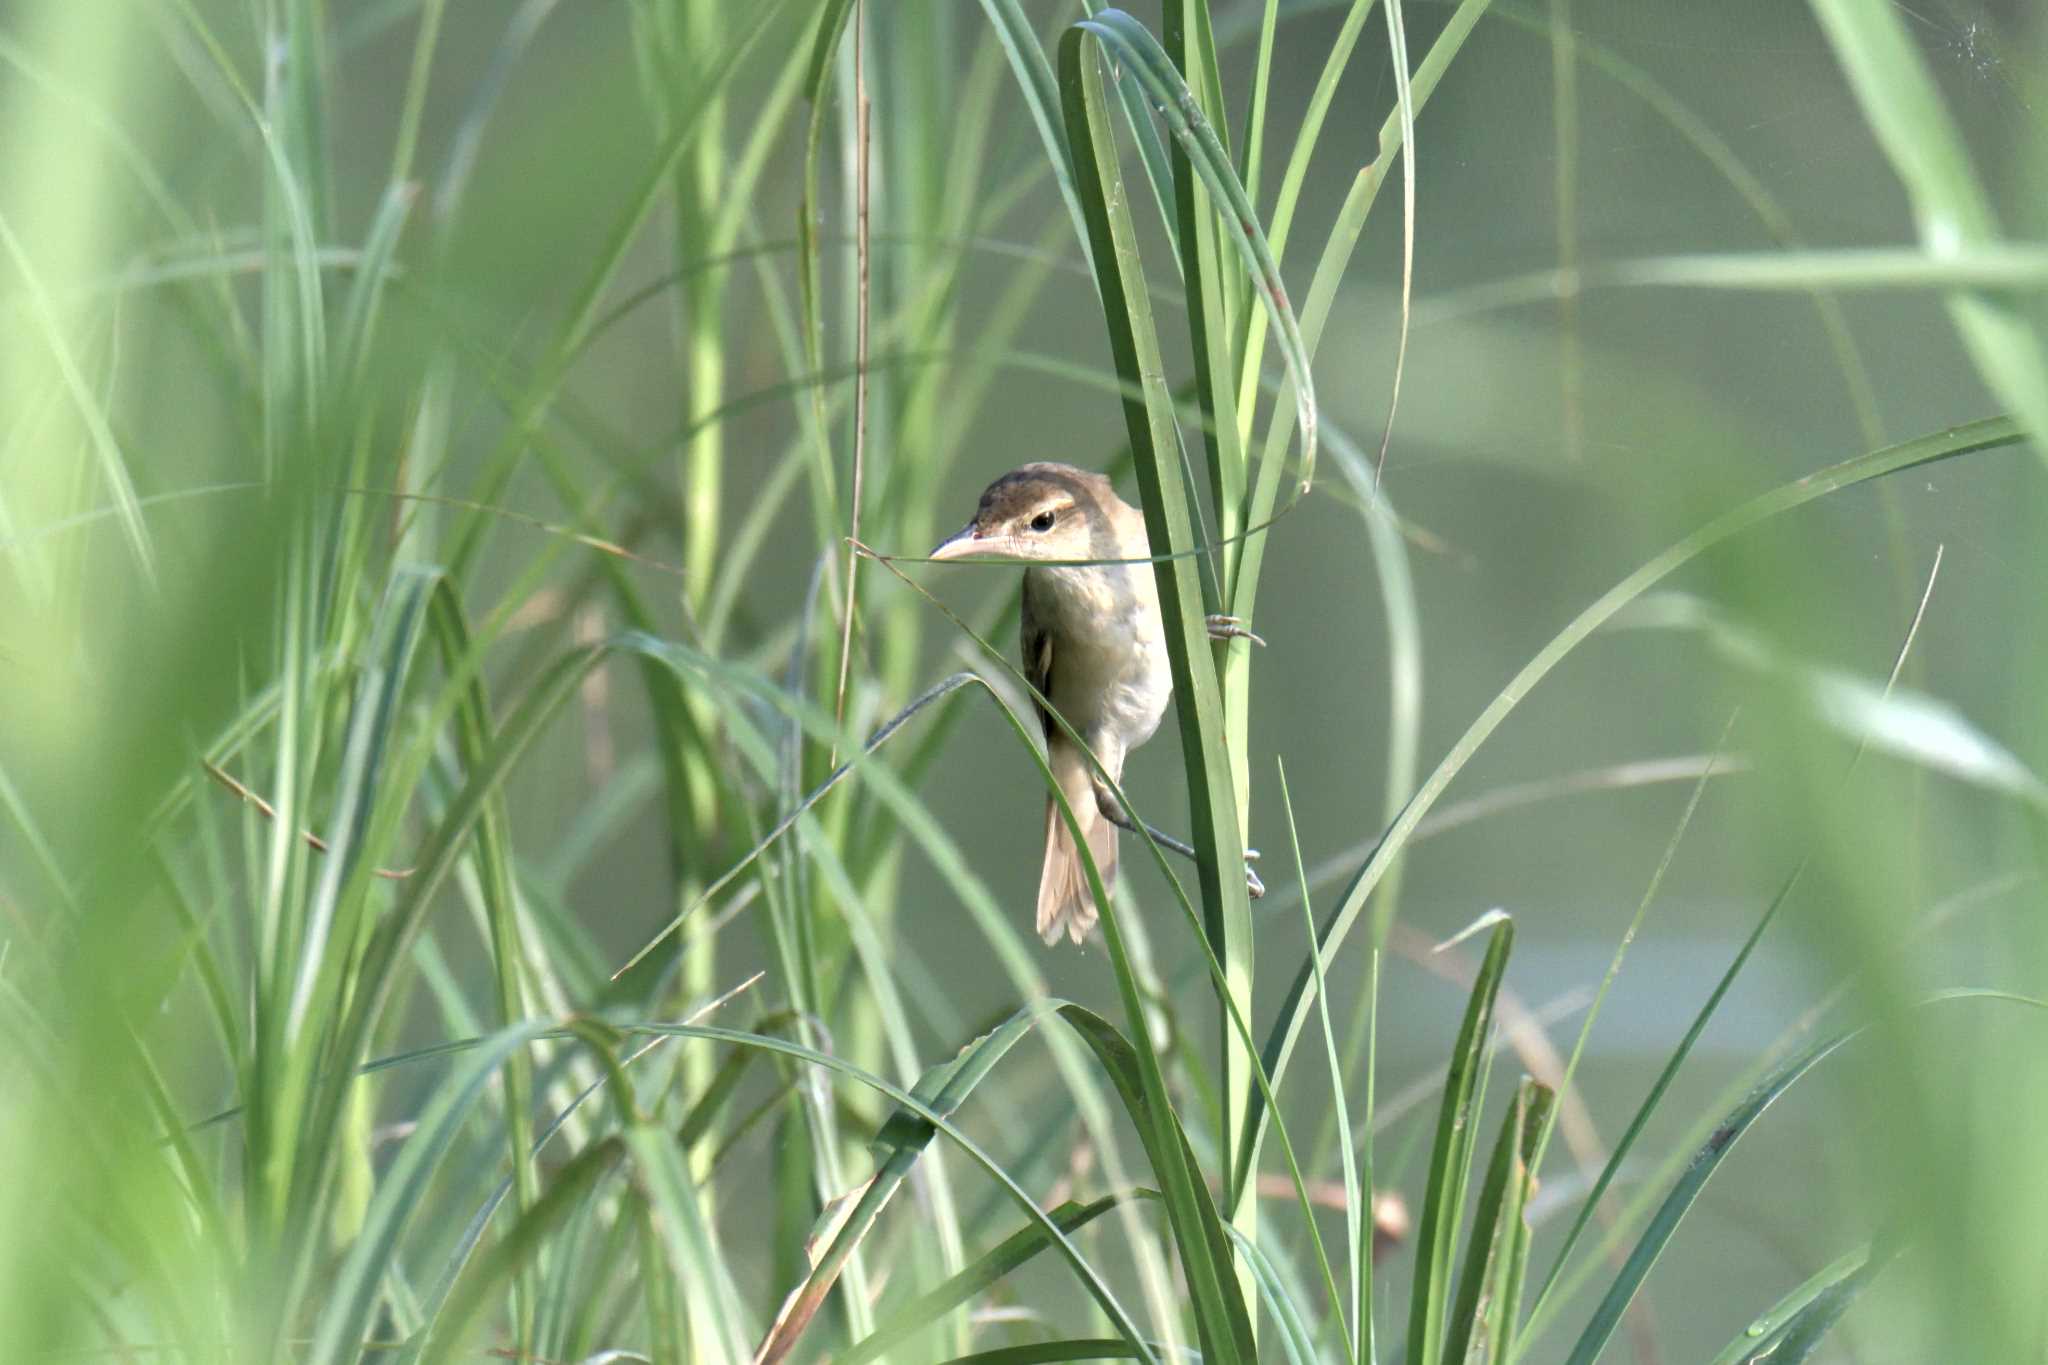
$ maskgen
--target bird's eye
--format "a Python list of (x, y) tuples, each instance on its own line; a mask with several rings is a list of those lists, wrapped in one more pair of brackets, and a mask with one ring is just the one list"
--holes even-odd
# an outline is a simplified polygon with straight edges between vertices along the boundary
[(1055, 525), (1055, 513), (1049, 510), (1040, 513), (1033, 518), (1029, 524), (1032, 531), (1042, 533), (1050, 531)]

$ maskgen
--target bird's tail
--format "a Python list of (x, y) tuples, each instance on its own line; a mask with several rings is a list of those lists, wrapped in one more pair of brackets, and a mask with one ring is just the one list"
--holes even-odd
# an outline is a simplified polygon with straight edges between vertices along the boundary
[[(1074, 838), (1054, 799), (1048, 795), (1044, 854), (1037, 903), (1037, 932), (1047, 945), (1055, 944), (1064, 931), (1076, 945), (1082, 943), (1097, 921), (1098, 912)], [(1106, 889), (1114, 880), (1118, 856), (1117, 829), (1098, 809), (1088, 762), (1069, 741), (1049, 744), (1048, 761), (1071, 808)]]

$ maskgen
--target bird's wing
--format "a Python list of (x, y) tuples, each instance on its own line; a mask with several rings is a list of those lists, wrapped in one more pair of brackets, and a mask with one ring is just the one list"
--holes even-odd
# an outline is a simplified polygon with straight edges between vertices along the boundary
[[(1053, 638), (1044, 621), (1039, 620), (1033, 604), (1034, 596), (1027, 571), (1021, 604), (1020, 638), (1023, 673), (1029, 683), (1044, 697), (1048, 699), (1053, 695)], [(1036, 705), (1043, 732), (1050, 743), (1059, 729), (1046, 706), (1041, 703)]]

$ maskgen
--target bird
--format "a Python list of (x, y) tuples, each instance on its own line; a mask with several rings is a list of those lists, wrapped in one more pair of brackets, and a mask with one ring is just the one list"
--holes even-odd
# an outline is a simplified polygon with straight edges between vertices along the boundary
[[(1031, 462), (1000, 476), (983, 491), (972, 521), (931, 550), (930, 560), (1006, 559), (1024, 561), (1020, 638), (1023, 675), (1096, 756), (1107, 779), (1094, 771), (1083, 751), (1041, 703), (1036, 706), (1045, 736), (1047, 764), (1106, 888), (1115, 879), (1119, 828), (1145, 831), (1176, 852), (1193, 857), (1194, 849), (1137, 823), (1115, 794), (1128, 754), (1155, 734), (1172, 694), (1171, 668), (1143, 513), (1120, 498), (1108, 477), (1058, 462)], [(1037, 933), (1049, 947), (1064, 935), (1081, 945), (1097, 922), (1098, 913), (1075, 837), (1048, 793), (1036, 914)], [(1255, 638), (1230, 617), (1211, 618), (1212, 634)]]

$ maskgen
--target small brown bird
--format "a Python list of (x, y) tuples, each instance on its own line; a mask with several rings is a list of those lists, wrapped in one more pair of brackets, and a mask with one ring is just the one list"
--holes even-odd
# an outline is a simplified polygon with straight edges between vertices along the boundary
[[(1021, 624), (1022, 667), (1026, 677), (1091, 748), (1111, 779), (1120, 783), (1125, 757), (1155, 733), (1171, 695), (1172, 679), (1143, 513), (1121, 500), (1106, 477), (1065, 464), (1043, 462), (1025, 465), (998, 478), (983, 492), (973, 521), (933, 550), (930, 559), (1004, 558), (1031, 561), (1126, 560), (1130, 563), (1033, 563), (1023, 573)], [(1049, 764), (1107, 887), (1116, 875), (1118, 827), (1136, 829), (1133, 820), (1064, 730), (1040, 707)], [(1073, 836), (1049, 795), (1037, 909), (1037, 933), (1050, 945), (1063, 933), (1081, 944), (1099, 915)], [(1216, 617), (1211, 632), (1226, 636), (1249, 636), (1235, 621)], [(1164, 845), (1192, 857), (1189, 846), (1149, 830)]]
[[(1153, 570), (1139, 564), (1031, 565), (1023, 575), (1021, 637), (1023, 672), (1094, 752), (1111, 777), (1120, 781), (1126, 754), (1155, 733), (1171, 694), (1171, 678)], [(1032, 463), (999, 477), (982, 495), (973, 521), (932, 551), (933, 560), (991, 557), (1036, 560), (1146, 559), (1150, 552), (1142, 513), (1119, 498), (1106, 477), (1059, 463)], [(1037, 932), (1050, 945), (1064, 932), (1080, 944), (1099, 917), (1072, 835), (1050, 795), (1046, 807), (1045, 846), (1037, 903)], [(1081, 750), (1041, 707), (1049, 766), (1076, 819), (1106, 886), (1115, 876), (1120, 805), (1107, 786), (1099, 786)]]

